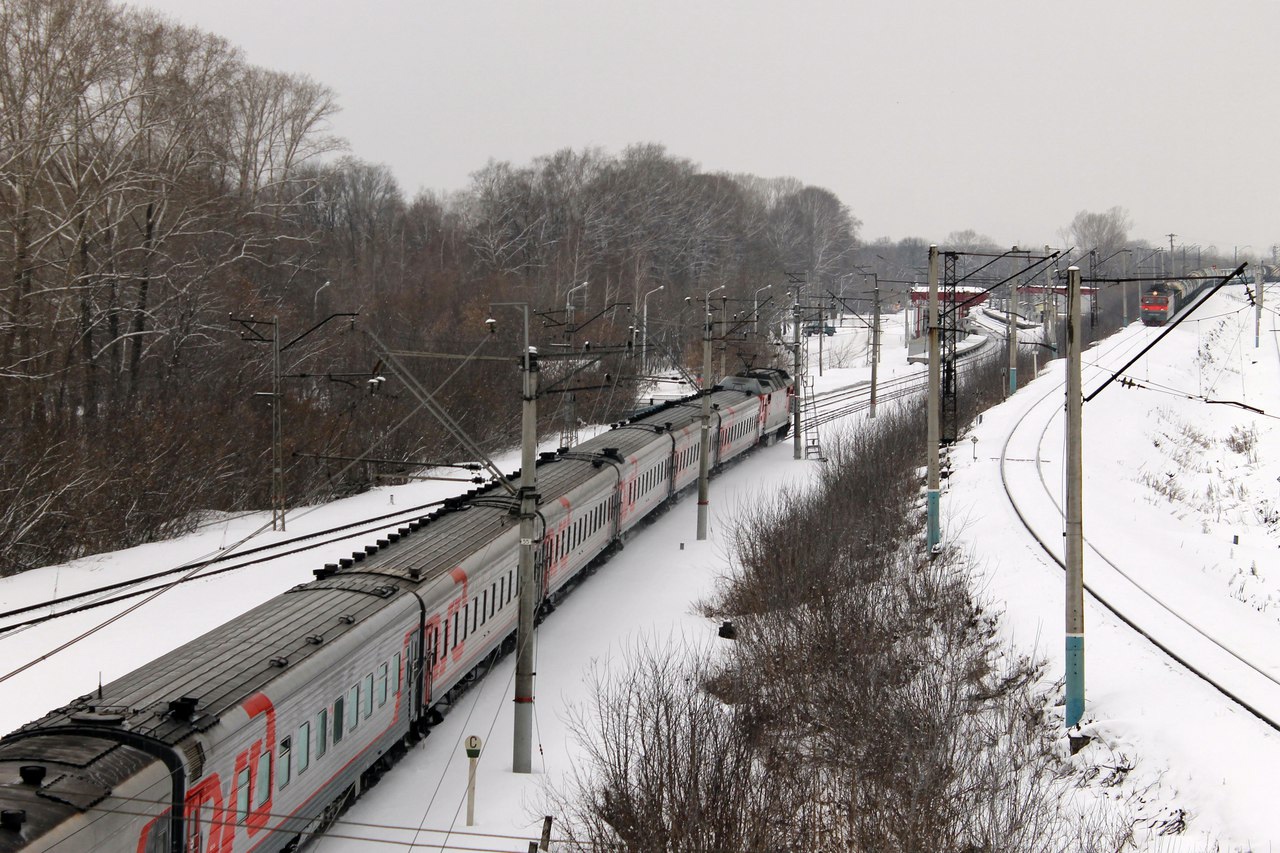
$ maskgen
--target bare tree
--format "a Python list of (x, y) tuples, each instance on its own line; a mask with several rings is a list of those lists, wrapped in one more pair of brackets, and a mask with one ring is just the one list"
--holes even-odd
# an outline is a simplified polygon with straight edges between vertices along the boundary
[(1104, 212), (1093, 212), (1082, 210), (1076, 214), (1066, 231), (1069, 241), (1075, 246), (1083, 250), (1096, 250), (1100, 257), (1107, 257), (1126, 245), (1131, 222), (1127, 210), (1116, 205)]

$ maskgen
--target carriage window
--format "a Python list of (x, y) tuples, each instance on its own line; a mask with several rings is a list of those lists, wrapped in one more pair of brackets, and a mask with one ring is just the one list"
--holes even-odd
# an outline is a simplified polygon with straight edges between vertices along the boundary
[(255, 800), (255, 808), (260, 807), (267, 803), (271, 797), (271, 778), (272, 756), (271, 752), (265, 751), (259, 756), (255, 782), (256, 795)]
[(346, 711), (346, 726), (348, 731), (354, 731), (358, 725), (359, 715), (360, 688), (358, 684), (349, 689), (347, 696)]
[(506, 600), (509, 604), (513, 596), (514, 592), (513, 574), (514, 570), (509, 570), (507, 578), (507, 591)]
[(458, 627), (459, 613), (455, 612), (453, 616), (453, 634), (454, 636), (451, 648), (456, 648), (459, 641), (458, 632)]
[(468, 614), (470, 607), (470, 603), (464, 605), (461, 615), (461, 640), (466, 638), (468, 631)]
[(443, 629), (443, 643), (441, 647), (441, 656), (446, 658), (449, 647), (449, 624), (446, 619)]
[(279, 748), (279, 765), (278, 786), (282, 790), (289, 784), (292, 766), (291, 743), (291, 738), (287, 737), (281, 740)]
[(296, 749), (297, 759), (297, 766), (299, 775), (306, 771), (309, 765), (310, 755), (310, 732), (311, 726), (309, 722), (305, 722), (300, 725), (297, 736), (297, 745)]
[(362, 710), (362, 714), (365, 719), (371, 716), (373, 708), (373, 673), (365, 675), (362, 695), (363, 703)]
[(401, 687), (401, 656), (398, 652), (394, 657), (394, 669), (393, 692), (398, 695)]
[(505, 604), (506, 577), (501, 577), (499, 583), (499, 600)]
[(492, 582), (489, 594), (489, 616), (492, 617), (496, 610), (498, 587), (497, 582)]
[(480, 608), (481, 624), (483, 624), (487, 619), (489, 611), (489, 592), (487, 589), (482, 591)]
[(237, 783), (236, 806), (237, 822), (243, 824), (246, 820), (248, 814), (250, 802), (250, 770), (246, 767), (237, 774)]
[(334, 702), (333, 721), (333, 742), (336, 746), (343, 738), (344, 698), (340, 697)]
[(327, 750), (328, 734), (328, 708), (322, 710), (318, 713), (316, 722), (317, 734), (316, 754), (318, 758), (323, 756)]
[(478, 597), (473, 597), (471, 604), (471, 619), (472, 617), (471, 628), (473, 633), (478, 627), (478, 620), (480, 611), (478, 605)]
[(378, 672), (378, 707), (385, 705), (388, 695), (389, 677), (387, 663), (380, 664)]

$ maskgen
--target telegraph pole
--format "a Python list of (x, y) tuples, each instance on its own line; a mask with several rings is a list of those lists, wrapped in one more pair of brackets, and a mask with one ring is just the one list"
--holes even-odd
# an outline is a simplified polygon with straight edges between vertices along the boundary
[(514, 698), (513, 771), (517, 773), (531, 773), (535, 643), (534, 627), (538, 598), (538, 587), (535, 570), (535, 525), (537, 518), (538, 495), (536, 491), (537, 418), (536, 407), (539, 364), (528, 343), (528, 306), (523, 306), (525, 314), (524, 351), (522, 357), (522, 424), (519, 534), (517, 655)]
[(1068, 728), (1078, 724), (1083, 714), (1085, 676), (1083, 590), (1082, 479), (1082, 455), (1081, 302), (1081, 275), (1078, 266), (1068, 267), (1068, 352), (1066, 402), (1067, 420), (1066, 441), (1067, 445), (1066, 488), (1066, 530), (1065, 553), (1066, 587), (1065, 603), (1066, 699), (1066, 724)]
[(927, 546), (931, 554), (940, 541), (940, 462), (939, 458), (941, 377), (939, 327), (938, 266), (938, 249), (936, 245), (930, 245), (928, 257), (928, 284), (929, 288), (928, 307), (928, 373), (929, 387), (927, 411), (928, 474), (927, 489)]

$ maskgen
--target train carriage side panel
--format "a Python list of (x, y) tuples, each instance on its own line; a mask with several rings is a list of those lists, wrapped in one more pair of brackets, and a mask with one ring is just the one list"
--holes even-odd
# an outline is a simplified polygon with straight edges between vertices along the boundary
[[(228, 851), (277, 850), (311, 828), (329, 803), (360, 780), (361, 773), (409, 732), (412, 709), (412, 666), (422, 614), (421, 602), (414, 595), (402, 595), (396, 603), (354, 623), (345, 622), (352, 614), (334, 613), (333, 620), (351, 627), (330, 638), (314, 634), (316, 651), (293, 665), (283, 654), (270, 661), (269, 639), (259, 640), (264, 667), (279, 667), (282, 674), (218, 721), (202, 740), (211, 747), (205, 758), (204, 773), (190, 782), (186, 804), (188, 849)], [(313, 593), (314, 587), (294, 592), (302, 597)]]
[(672, 432), (673, 440), (671, 490), (674, 494), (697, 481), (699, 464), (698, 456), (700, 449), (699, 427), (689, 425)]
[[(624, 533), (632, 528), (668, 497), (671, 459), (671, 436), (651, 434), (651, 440), (627, 457), (619, 490), (619, 532)], [(718, 424), (718, 416), (713, 413), (712, 424)]]

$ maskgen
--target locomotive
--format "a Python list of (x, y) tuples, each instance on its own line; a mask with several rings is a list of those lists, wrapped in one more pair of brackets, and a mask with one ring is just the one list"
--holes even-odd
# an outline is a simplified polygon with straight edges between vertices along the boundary
[(1187, 273), (1184, 279), (1154, 283), (1140, 294), (1140, 313), (1142, 321), (1145, 325), (1158, 326), (1167, 324), (1180, 309), (1191, 302), (1199, 293), (1222, 277), (1223, 273), (1215, 269), (1204, 269)]
[[(0, 739), (0, 853), (35, 851), (130, 853), (236, 853), (293, 850), (317, 835), (416, 738), (438, 719), (442, 708), (483, 665), (515, 647), (519, 537), (518, 502), (493, 484), (467, 493), (363, 549), (315, 571), (315, 577)], [(702, 397), (695, 395), (648, 408), (584, 443), (540, 455), (537, 464), (540, 546), (536, 552), (537, 599), (550, 608), (572, 580), (698, 477)], [(781, 369), (756, 369), (726, 378), (711, 391), (711, 463), (718, 465), (787, 434), (794, 391), (792, 379)]]

